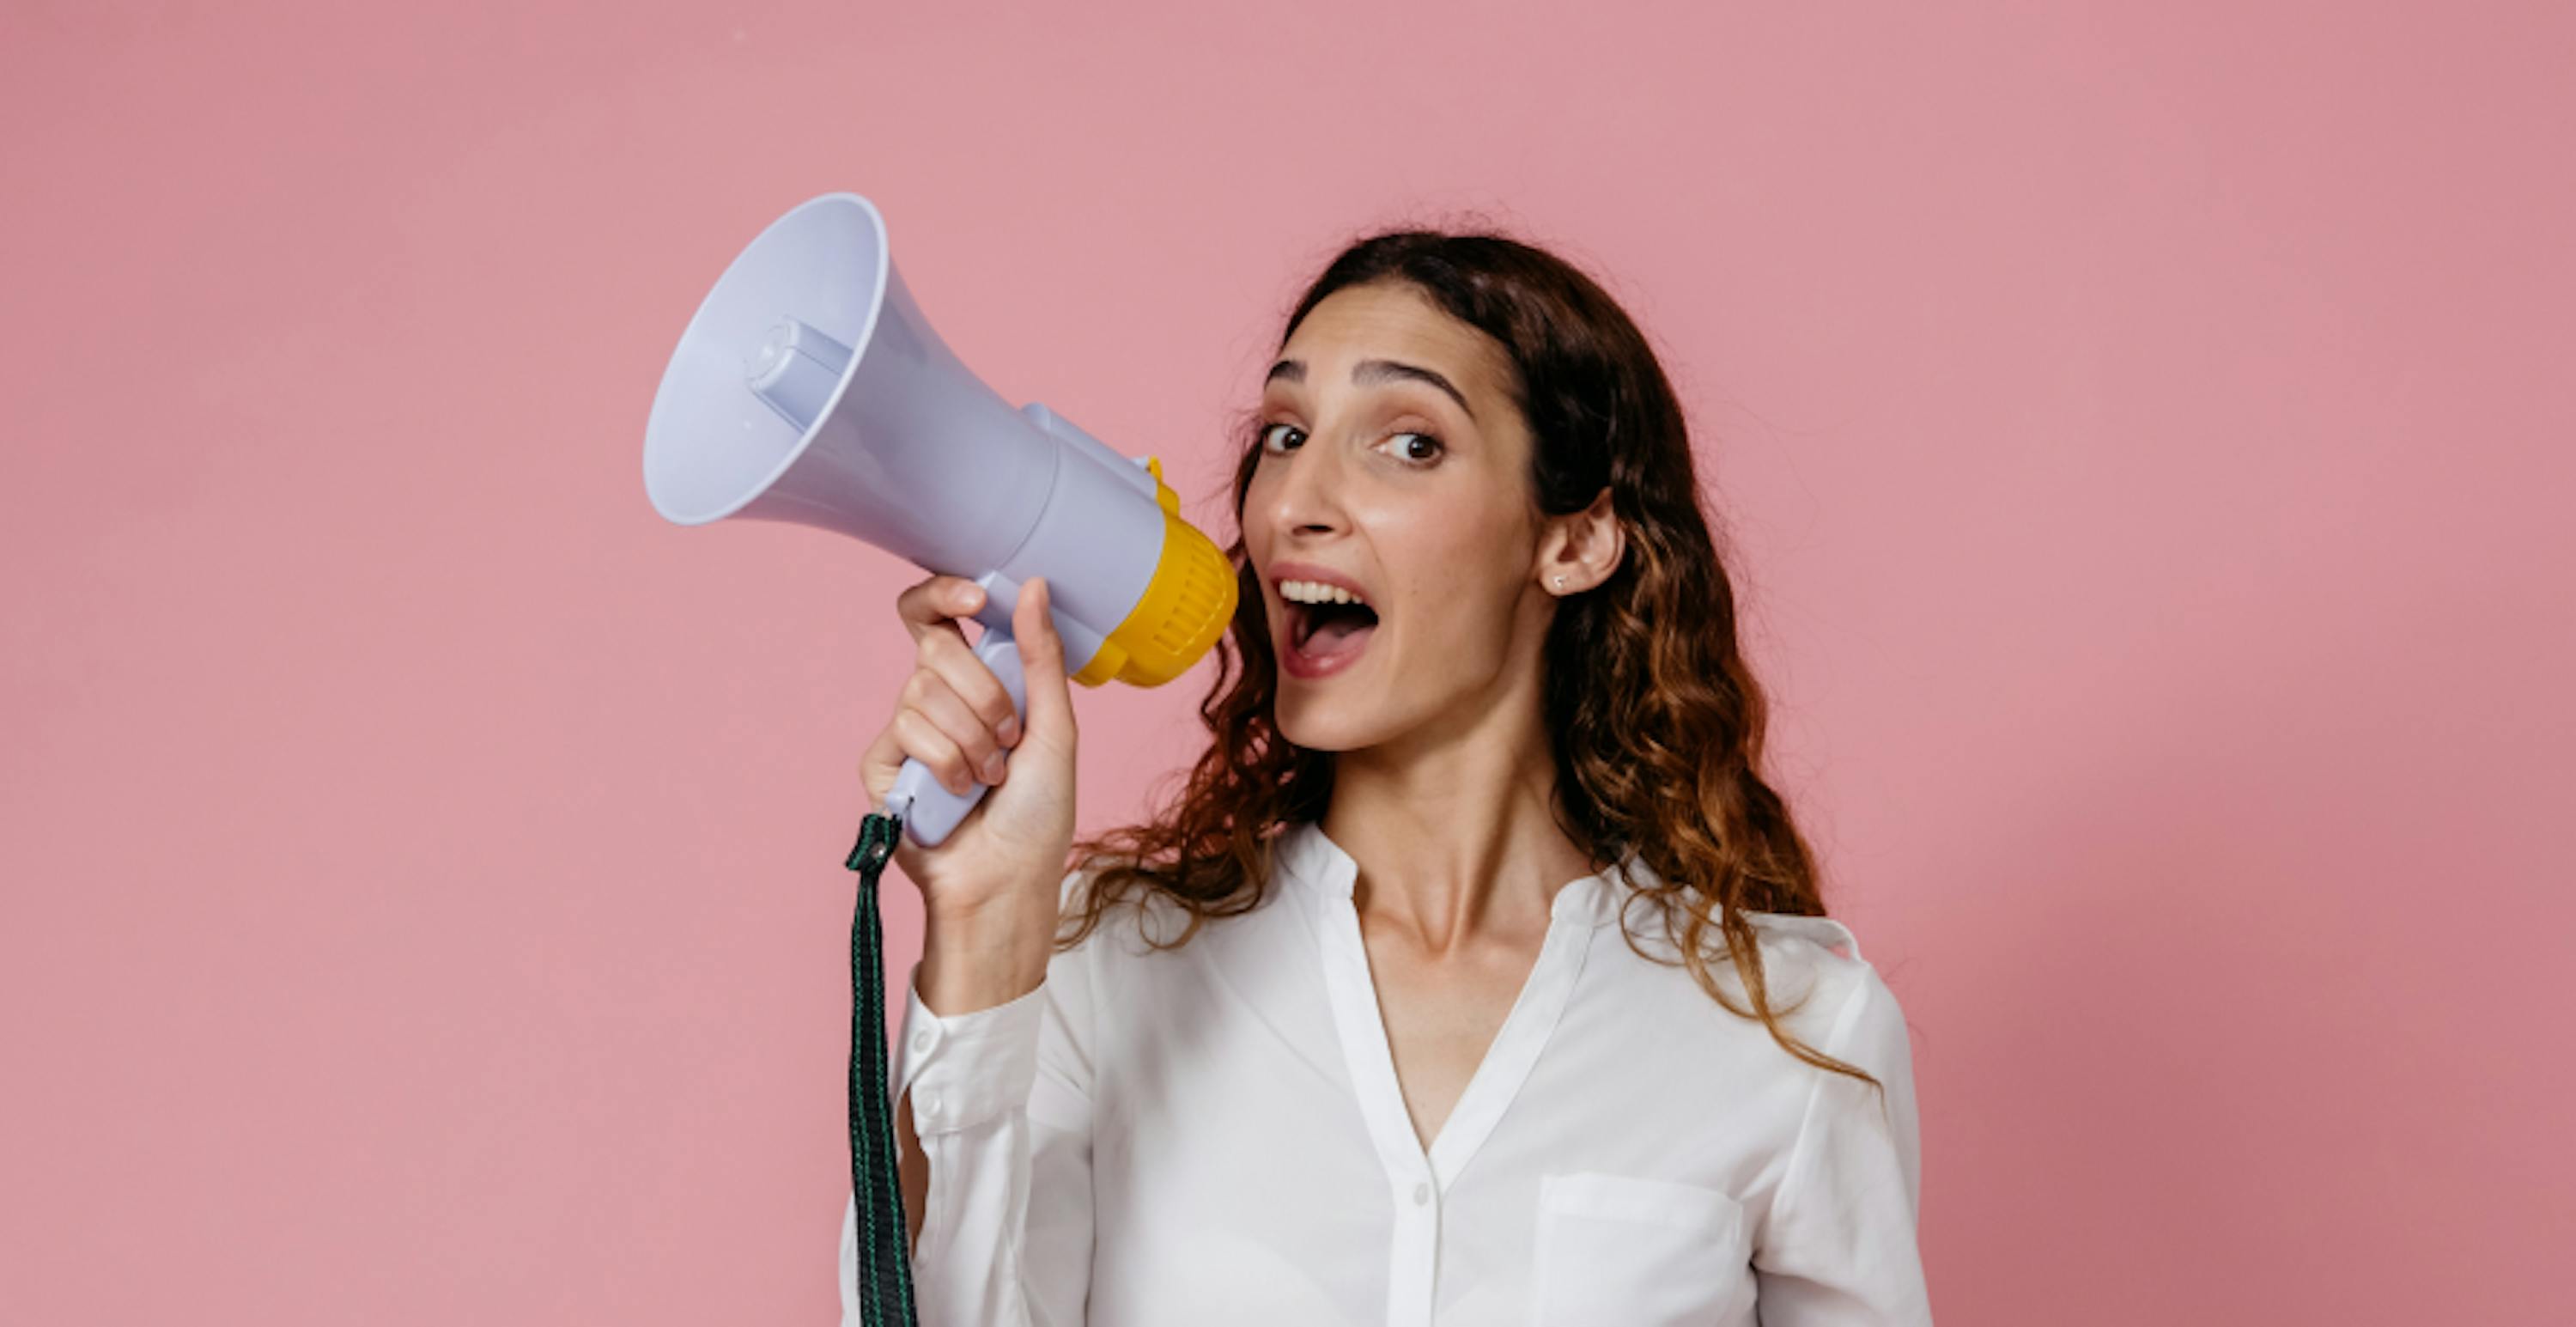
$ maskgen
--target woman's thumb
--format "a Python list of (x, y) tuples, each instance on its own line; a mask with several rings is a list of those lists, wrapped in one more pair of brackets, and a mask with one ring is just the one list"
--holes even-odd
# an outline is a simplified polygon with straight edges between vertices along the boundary
[(1052, 587), (1042, 576), (1026, 583), (1014, 607), (1013, 633), (1021, 651), (1027, 706), (1028, 732), (1070, 736), (1073, 730), (1072, 708), (1062, 642), (1051, 617)]

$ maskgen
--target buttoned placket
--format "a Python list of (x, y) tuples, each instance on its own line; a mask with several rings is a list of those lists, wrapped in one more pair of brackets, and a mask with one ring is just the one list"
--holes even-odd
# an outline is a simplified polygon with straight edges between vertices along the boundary
[(1390, 1327), (1429, 1327), (1433, 1321), (1441, 1222), (1446, 1193), (1518, 1092), (1561, 1015), (1591, 945), (1590, 881), (1568, 885), (1555, 902), (1540, 954), (1496, 1037), (1426, 1153), (1415, 1133), (1397, 1076), (1351, 891), (1356, 864), (1316, 834), (1302, 867), (1319, 874), (1325, 983), (1362, 1113), (1389, 1180), (1393, 1201), (1386, 1321)]

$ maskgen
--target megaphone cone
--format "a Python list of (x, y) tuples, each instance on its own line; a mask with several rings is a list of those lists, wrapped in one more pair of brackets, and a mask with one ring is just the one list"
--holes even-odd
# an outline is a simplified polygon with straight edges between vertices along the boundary
[[(1037, 403), (1016, 410), (955, 358), (921, 314), (893, 265), (880, 212), (858, 194), (832, 193), (804, 202), (771, 224), (730, 265), (693, 316), (661, 380), (647, 425), (644, 460), (647, 495), (663, 518), (690, 526), (736, 517), (796, 522), (864, 540), (930, 571), (976, 580), (987, 591), (977, 655), (1001, 678), (1024, 717), (1025, 696), (1010, 625), (1020, 583), (1044, 575), (1074, 681), (1158, 685), (1193, 665), (1219, 638), (1236, 607), (1235, 569), (1207, 536), (1178, 517), (1178, 500), (1153, 460), (1131, 461)], [(907, 761), (886, 803), (923, 847), (939, 844), (983, 795), (980, 783), (962, 798), (945, 790), (918, 761)]]

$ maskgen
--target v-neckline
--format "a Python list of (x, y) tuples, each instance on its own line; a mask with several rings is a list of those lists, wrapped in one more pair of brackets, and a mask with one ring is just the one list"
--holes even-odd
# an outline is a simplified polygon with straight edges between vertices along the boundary
[[(1534, 1068), (1568, 1002), (1591, 945), (1594, 926), (1585, 911), (1554, 908), (1539, 953), (1503, 1021), (1428, 1146), (1421, 1141), (1405, 1102), (1352, 894), (1336, 880), (1318, 895), (1327, 993), (1363, 1115), (1388, 1174), (1400, 1182), (1427, 1175), (1445, 1192), (1490, 1136)], [(1332, 870), (1346, 872), (1354, 869), (1335, 844), (1319, 843)], [(1567, 889), (1595, 887), (1579, 877)], [(1309, 825), (1305, 831), (1321, 837), (1321, 828)]]

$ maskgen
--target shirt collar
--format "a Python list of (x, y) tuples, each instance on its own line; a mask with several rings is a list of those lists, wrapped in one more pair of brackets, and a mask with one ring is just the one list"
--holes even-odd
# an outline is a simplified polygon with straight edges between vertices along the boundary
[[(1357, 871), (1356, 861), (1321, 830), (1319, 822), (1307, 821), (1288, 824), (1276, 837), (1275, 863), (1294, 882), (1333, 898), (1348, 900), (1353, 895)], [(1620, 865), (1567, 883), (1554, 897), (1551, 909), (1552, 919), (1572, 919), (1596, 927), (1613, 921), (1632, 881), (1654, 881), (1652, 870), (1632, 850)]]

